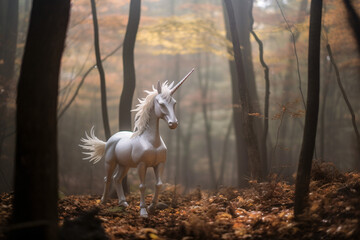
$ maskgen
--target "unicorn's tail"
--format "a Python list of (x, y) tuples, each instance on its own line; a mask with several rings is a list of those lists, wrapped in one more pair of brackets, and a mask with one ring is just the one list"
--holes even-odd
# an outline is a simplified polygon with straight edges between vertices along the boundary
[(89, 136), (86, 131), (85, 134), (86, 138), (81, 138), (81, 141), (83, 144), (78, 145), (86, 151), (82, 153), (89, 155), (86, 157), (82, 159), (86, 160), (90, 160), (89, 161), (94, 163), (95, 164), (101, 160), (105, 153), (105, 148), (106, 142), (103, 141), (97, 138), (94, 133), (94, 126), (93, 126), (90, 131), (90, 136)]

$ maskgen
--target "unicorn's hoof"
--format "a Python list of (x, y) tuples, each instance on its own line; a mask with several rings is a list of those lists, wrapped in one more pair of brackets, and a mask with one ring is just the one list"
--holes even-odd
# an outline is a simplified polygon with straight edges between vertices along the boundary
[(107, 200), (106, 199), (102, 197), (100, 201), (101, 204), (105, 204)]
[(121, 200), (123, 201), (119, 201), (119, 205), (126, 208), (130, 205), (124, 200)]
[(140, 211), (140, 217), (147, 218), (148, 216), (148, 214), (146, 208), (141, 208)]

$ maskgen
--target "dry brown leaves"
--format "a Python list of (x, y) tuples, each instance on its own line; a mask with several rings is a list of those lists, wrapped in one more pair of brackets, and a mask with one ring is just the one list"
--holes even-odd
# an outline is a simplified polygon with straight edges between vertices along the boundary
[[(96, 208), (101, 209), (97, 215), (110, 239), (290, 239), (359, 239), (360, 233), (360, 175), (356, 173), (342, 174), (331, 168), (319, 165), (314, 167), (313, 179), (311, 183), (310, 204), (308, 210), (300, 220), (296, 222), (293, 215), (293, 208), (294, 186), (286, 183), (273, 180), (266, 183), (251, 182), (249, 188), (239, 190), (231, 188), (224, 188), (216, 192), (210, 192), (197, 190), (187, 196), (177, 195), (175, 202), (173, 186), (164, 190), (161, 196), (161, 201), (170, 207), (157, 211), (146, 219), (139, 217), (139, 194), (133, 193), (128, 196), (129, 207), (125, 209), (117, 206), (117, 201), (114, 199), (104, 205), (100, 205), (100, 196), (83, 195), (79, 196), (68, 196), (59, 201), (59, 208), (60, 226), (66, 218), (72, 219), (84, 212)], [(0, 196), (0, 227), (4, 227), (11, 213), (11, 195), (5, 193)], [(146, 199), (148, 204), (151, 200), (151, 194)]]

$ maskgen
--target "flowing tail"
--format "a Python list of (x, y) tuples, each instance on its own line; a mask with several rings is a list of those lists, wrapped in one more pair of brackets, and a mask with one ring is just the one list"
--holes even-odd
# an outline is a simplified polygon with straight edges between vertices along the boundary
[(106, 142), (103, 141), (97, 138), (94, 133), (94, 126), (93, 126), (90, 131), (90, 136), (89, 136), (86, 131), (85, 134), (86, 138), (81, 138), (81, 141), (83, 144), (78, 145), (86, 151), (82, 153), (88, 155), (87, 157), (83, 158), (83, 160), (89, 160), (89, 161), (94, 163), (95, 164), (101, 160), (105, 153), (105, 148)]

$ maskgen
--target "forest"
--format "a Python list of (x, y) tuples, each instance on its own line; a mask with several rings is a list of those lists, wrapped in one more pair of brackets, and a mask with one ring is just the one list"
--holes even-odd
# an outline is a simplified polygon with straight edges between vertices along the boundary
[(360, 239), (360, 57), (360, 1), (351, 0), (45, 0), (0, 0), (0, 239), (291, 239)]

